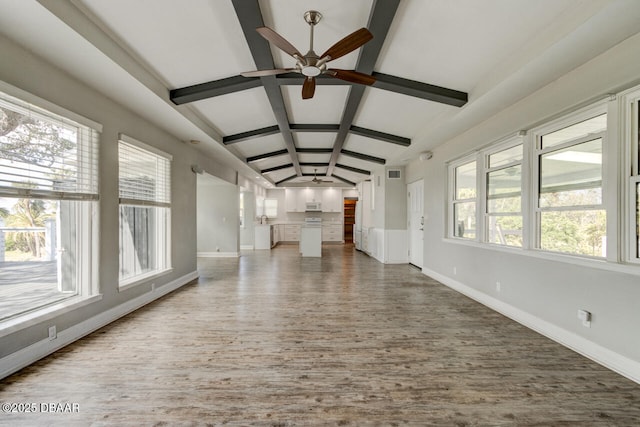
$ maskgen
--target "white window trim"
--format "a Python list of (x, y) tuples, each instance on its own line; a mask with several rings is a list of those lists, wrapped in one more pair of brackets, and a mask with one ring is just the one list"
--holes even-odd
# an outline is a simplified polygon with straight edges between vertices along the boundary
[[(76, 294), (62, 300), (43, 305), (0, 321), (0, 337), (2, 337), (69, 312), (102, 299), (99, 287), (99, 207), (97, 202), (91, 202), (99, 199), (99, 190), (95, 194), (69, 193), (50, 191), (35, 191), (31, 194), (0, 192), (0, 197), (28, 197), (48, 199), (88, 201), (75, 206), (77, 219), (88, 221), (80, 225), (80, 235), (75, 242), (78, 261), (76, 265)], [(10, 109), (24, 109), (24, 103), (34, 105), (39, 111), (32, 109), (27, 112), (48, 121), (60, 121), (62, 126), (83, 126), (101, 134), (104, 128), (101, 124), (0, 80), (0, 91), (9, 97), (9, 101), (15, 100), (15, 104), (10, 105)], [(85, 148), (84, 133), (80, 132), (77, 145), (78, 157), (86, 155)], [(98, 157), (97, 168), (91, 172), (96, 175), (97, 187), (99, 189), (99, 174), (100, 162)], [(94, 148), (99, 151), (99, 138)]]
[[(525, 166), (526, 157), (526, 145), (523, 139), (525, 133), (522, 131), (514, 135), (497, 141), (489, 145), (486, 149), (482, 150), (482, 168), (479, 186), (479, 190), (482, 190), (480, 199), (482, 206), (481, 214), (482, 218), (482, 242), (490, 245), (512, 247), (520, 249), (521, 247), (509, 245), (505, 245), (489, 242), (487, 222), (491, 216), (502, 216), (499, 214), (488, 214), (488, 206), (487, 175), (491, 172), (519, 165), (521, 166), (521, 210), (520, 214), (523, 219), (523, 227), (522, 234), (523, 244), (522, 248), (526, 247), (526, 235), (524, 215), (528, 206), (525, 195), (525, 173), (529, 173), (529, 169)], [(501, 165), (493, 168), (489, 167), (489, 157), (494, 154), (517, 146), (522, 145), (522, 161), (513, 161), (507, 164)]]
[[(571, 209), (586, 210), (598, 208), (605, 210), (607, 218), (606, 236), (609, 241), (610, 222), (614, 218), (617, 208), (611, 201), (610, 193), (616, 193), (615, 182), (611, 183), (608, 176), (611, 169), (618, 169), (615, 164), (611, 164), (609, 155), (611, 146), (608, 142), (612, 116), (616, 116), (615, 111), (612, 115), (610, 109), (610, 97), (566, 114), (540, 126), (533, 128), (529, 134), (529, 142), (531, 159), (529, 163), (531, 167), (529, 176), (530, 180), (529, 185), (528, 229), (530, 234), (527, 248), (536, 251), (567, 255), (571, 257), (600, 260), (616, 261), (617, 255), (616, 245), (608, 241), (605, 257), (596, 257), (545, 250), (541, 248), (541, 212), (550, 209), (543, 209), (538, 206), (539, 199), (538, 184), (540, 176), (539, 163), (539, 158), (544, 154), (602, 137), (602, 204), (595, 206), (586, 206), (552, 209), (558, 211)], [(546, 148), (542, 148), (542, 136), (560, 130), (602, 114), (607, 114), (607, 129), (601, 132), (590, 134)]]
[(623, 146), (619, 154), (620, 171), (627, 171), (620, 175), (621, 181), (620, 185), (621, 191), (620, 199), (624, 205), (622, 213), (621, 239), (620, 246), (624, 249), (620, 260), (635, 266), (640, 265), (640, 254), (637, 254), (636, 227), (638, 227), (636, 213), (637, 194), (636, 187), (640, 182), (640, 169), (638, 147), (638, 133), (640, 125), (638, 117), (638, 113), (640, 98), (640, 85), (621, 93), (618, 97), (621, 121), (620, 136)]
[[(486, 168), (486, 158), (478, 155), (503, 150), (501, 144), (506, 142), (509, 137), (488, 144), (475, 151), (453, 159), (445, 164), (447, 175), (445, 210), (446, 225), (442, 242), (462, 245), (568, 263), (640, 276), (640, 257), (634, 260), (636, 216), (635, 206), (636, 198), (635, 185), (640, 182), (640, 166), (638, 158), (638, 141), (632, 140), (632, 135), (637, 135), (638, 120), (629, 109), (630, 103), (640, 101), (640, 85), (615, 95), (609, 95), (604, 99), (562, 115), (529, 130), (518, 132), (523, 144), (522, 180), (523, 192), (522, 206), (523, 224), (523, 247), (494, 244), (484, 241), (454, 237), (452, 204), (455, 179), (453, 175), (456, 166), (469, 162), (475, 157), (479, 165)], [(603, 202), (599, 207), (607, 212), (607, 257), (593, 257), (538, 249), (536, 245), (538, 228), (535, 213), (537, 205), (537, 185), (539, 136), (605, 113), (607, 114), (607, 126), (603, 140), (603, 173), (602, 180)], [(478, 201), (486, 200), (486, 170), (479, 176)], [(629, 159), (633, 159), (633, 177), (626, 173), (629, 169)], [(485, 227), (484, 220), (477, 221), (479, 227)], [(483, 207), (482, 215), (487, 210)]]
[[(464, 241), (479, 241), (481, 234), (485, 231), (479, 221), (480, 209), (478, 186), (479, 174), (479, 166), (478, 152), (473, 153), (465, 156), (448, 163), (447, 165), (448, 181), (448, 187), (446, 205), (446, 216), (448, 225), (445, 231), (446, 238)], [(455, 230), (454, 215), (455, 211), (454, 207), (456, 203), (467, 202), (476, 202), (476, 235), (474, 239), (455, 236)], [(455, 170), (461, 166), (472, 162), (476, 162), (476, 197), (467, 199), (456, 199), (456, 183)]]
[[(118, 292), (122, 291), (147, 283), (155, 278), (169, 273), (173, 271), (172, 254), (171, 248), (172, 244), (171, 236), (173, 228), (172, 223), (172, 211), (171, 202), (165, 203), (148, 202), (143, 200), (133, 200), (120, 198), (119, 207), (122, 205), (147, 206), (169, 209), (166, 213), (166, 222), (161, 224), (156, 224), (157, 228), (156, 232), (161, 238), (162, 242), (158, 242), (158, 246), (164, 250), (157, 251), (156, 256), (159, 258), (164, 258), (164, 265), (161, 269), (155, 270), (128, 278), (119, 280)], [(174, 159), (172, 155), (127, 135), (122, 133), (118, 133), (119, 142), (131, 145), (164, 158), (170, 162)], [(169, 227), (165, 232), (159, 233), (160, 229), (164, 226)], [(171, 172), (170, 168), (169, 178), (169, 187), (172, 187)]]

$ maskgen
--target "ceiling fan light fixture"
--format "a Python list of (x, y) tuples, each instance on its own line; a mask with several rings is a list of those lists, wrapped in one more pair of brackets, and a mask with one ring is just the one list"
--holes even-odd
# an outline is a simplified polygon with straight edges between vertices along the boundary
[(308, 77), (315, 77), (321, 74), (322, 70), (319, 68), (315, 66), (306, 66), (302, 67), (301, 72), (302, 74)]

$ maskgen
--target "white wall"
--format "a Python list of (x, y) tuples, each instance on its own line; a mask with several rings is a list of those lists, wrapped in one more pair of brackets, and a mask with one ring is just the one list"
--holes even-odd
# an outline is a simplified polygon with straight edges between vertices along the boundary
[(197, 256), (238, 256), (240, 247), (239, 208), (239, 187), (219, 180), (214, 180), (206, 174), (198, 175), (197, 190)]
[[(608, 94), (637, 83), (640, 76), (640, 35), (637, 35), (508, 108), (435, 150), (433, 159), (424, 162), (414, 161), (407, 168), (407, 180), (425, 179), (425, 221), (424, 272), (490, 306), (640, 382), (640, 309), (640, 266), (634, 274), (598, 267), (605, 262), (594, 261), (587, 266), (574, 264), (569, 257), (540, 257), (532, 251), (502, 250), (483, 245), (463, 244), (444, 239), (446, 218), (446, 162), (522, 129), (527, 129), (590, 100), (601, 99)], [(591, 328), (585, 328), (577, 318), (577, 309), (585, 309), (594, 313)], [(496, 291), (496, 281), (501, 282), (501, 292)]]

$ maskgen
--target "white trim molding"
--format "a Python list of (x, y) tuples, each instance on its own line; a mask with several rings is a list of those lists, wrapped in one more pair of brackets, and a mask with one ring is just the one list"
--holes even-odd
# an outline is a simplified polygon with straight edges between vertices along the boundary
[(240, 256), (239, 252), (197, 252), (197, 257), (212, 258), (229, 258), (238, 257)]
[(0, 380), (48, 355), (128, 314), (165, 295), (200, 277), (197, 271), (193, 271), (164, 285), (155, 287), (150, 291), (126, 302), (107, 310), (66, 329), (59, 331), (55, 339), (46, 338), (27, 347), (23, 348), (0, 359)]
[(640, 362), (633, 360), (580, 336), (530, 314), (520, 309), (488, 295), (453, 279), (427, 268), (423, 268), (423, 273), (450, 288), (494, 310), (556, 342), (633, 381), (640, 384)]

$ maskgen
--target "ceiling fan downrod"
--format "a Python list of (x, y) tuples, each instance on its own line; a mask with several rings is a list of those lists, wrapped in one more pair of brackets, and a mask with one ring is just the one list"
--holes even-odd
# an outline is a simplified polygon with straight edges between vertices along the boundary
[(326, 71), (326, 66), (324, 66), (326, 60), (321, 63), (320, 59), (313, 49), (314, 35), (314, 26), (319, 23), (322, 18), (322, 14), (317, 11), (310, 10), (310, 11), (305, 12), (304, 17), (305, 21), (310, 25), (310, 45), (308, 53), (304, 57), (304, 62), (300, 68), (300, 72), (307, 77), (315, 77)]

